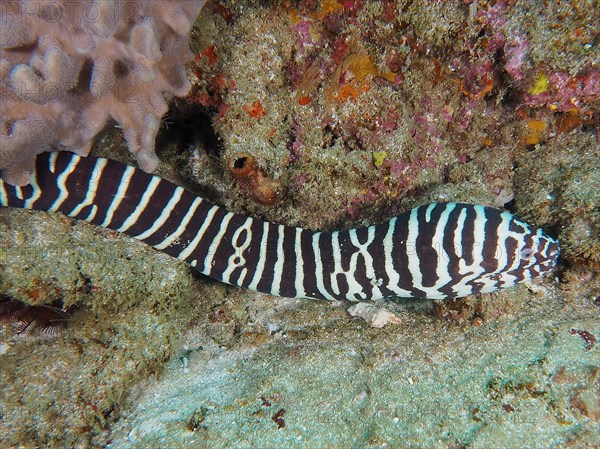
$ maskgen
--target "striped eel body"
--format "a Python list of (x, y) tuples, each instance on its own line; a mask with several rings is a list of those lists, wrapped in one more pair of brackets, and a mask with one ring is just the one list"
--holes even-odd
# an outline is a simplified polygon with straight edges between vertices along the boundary
[(82, 157), (64, 151), (40, 154), (29, 186), (15, 187), (0, 181), (0, 206), (62, 212), (66, 215), (127, 234), (187, 263), (203, 274), (222, 282), (278, 296), (349, 300), (356, 301), (398, 297), (430, 298), (437, 299), (464, 296), (479, 292), (489, 292), (544, 275), (554, 268), (560, 251), (556, 241), (508, 213), (484, 206), (454, 203), (435, 203), (415, 208), (380, 225), (330, 232), (318, 232), (271, 223), (229, 212), (172, 183), (130, 166), (102, 158)]

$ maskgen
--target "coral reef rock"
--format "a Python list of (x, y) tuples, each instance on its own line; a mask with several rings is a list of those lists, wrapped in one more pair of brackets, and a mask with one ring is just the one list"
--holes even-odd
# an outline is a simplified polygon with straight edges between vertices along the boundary
[(4, 179), (13, 184), (24, 185), (28, 183), (35, 156), (52, 146), (85, 155), (89, 153), (93, 139), (111, 118), (117, 121), (122, 129), (130, 150), (143, 170), (153, 171), (158, 163), (154, 150), (155, 138), (170, 97), (186, 95), (191, 87), (182, 64), (192, 58), (187, 41), (194, 19), (206, 0), (138, 1), (95, 0), (74, 2), (64, 1), (15, 1), (3, 3), (0, 13), (0, 100), (3, 106), (0, 115), (0, 167)]

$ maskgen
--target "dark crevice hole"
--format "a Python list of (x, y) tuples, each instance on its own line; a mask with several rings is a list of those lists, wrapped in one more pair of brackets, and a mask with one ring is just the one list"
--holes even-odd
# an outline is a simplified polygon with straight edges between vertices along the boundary
[(238, 170), (244, 168), (248, 158), (244, 156), (245, 157), (241, 157), (235, 160), (233, 164), (233, 168), (238, 169)]
[(191, 107), (182, 100), (176, 100), (172, 107), (162, 119), (161, 129), (157, 137), (157, 149), (171, 143), (175, 143), (178, 153), (183, 153), (193, 147), (197, 146), (205, 149), (207, 153), (218, 156), (222, 148), (222, 144), (212, 125), (211, 115), (208, 112), (196, 107)]

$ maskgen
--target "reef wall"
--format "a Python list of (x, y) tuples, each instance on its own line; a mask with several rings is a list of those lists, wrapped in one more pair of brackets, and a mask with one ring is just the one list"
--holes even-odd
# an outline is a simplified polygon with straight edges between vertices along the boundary
[[(319, 0), (302, 2), (223, 1), (206, 4), (189, 34), (194, 61), (187, 67), (192, 90), (174, 103), (155, 139), (159, 173), (232, 210), (291, 225), (328, 229), (375, 223), (422, 203), (455, 200), (503, 207), (560, 239), (563, 251), (558, 271), (544, 283), (448, 302), (396, 301), (385, 306), (402, 322), (376, 330), (332, 303), (275, 298), (197, 279), (187, 267), (128, 238), (53, 214), (4, 209), (0, 217), (0, 294), (24, 304), (57, 307), (69, 323), (55, 335), (16, 336), (10, 323), (2, 327), (0, 440), (4, 446), (83, 447), (322, 447), (520, 447), (525, 440), (533, 447), (596, 447), (600, 418), (597, 397), (600, 368), (598, 308), (600, 304), (600, 149), (598, 133), (600, 56), (596, 28), (600, 12), (595, 2), (458, 1), (446, 2)], [(101, 131), (91, 149), (96, 154), (124, 160), (129, 145), (118, 128)]]

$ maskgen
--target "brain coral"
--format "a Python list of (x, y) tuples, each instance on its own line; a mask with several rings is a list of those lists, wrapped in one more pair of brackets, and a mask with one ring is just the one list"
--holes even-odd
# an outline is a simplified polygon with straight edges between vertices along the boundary
[(167, 111), (167, 101), (174, 96), (185, 96), (191, 87), (182, 64), (192, 57), (187, 41), (194, 19), (206, 0), (137, 1), (107, 0), (3, 1), (0, 5), (0, 133), (0, 169), (5, 180), (13, 184), (23, 185), (28, 183), (35, 156), (51, 147), (72, 151), (82, 155), (88, 155), (95, 136), (112, 117), (122, 129), (130, 150), (143, 170), (153, 171), (157, 165), (154, 144), (161, 118)]

